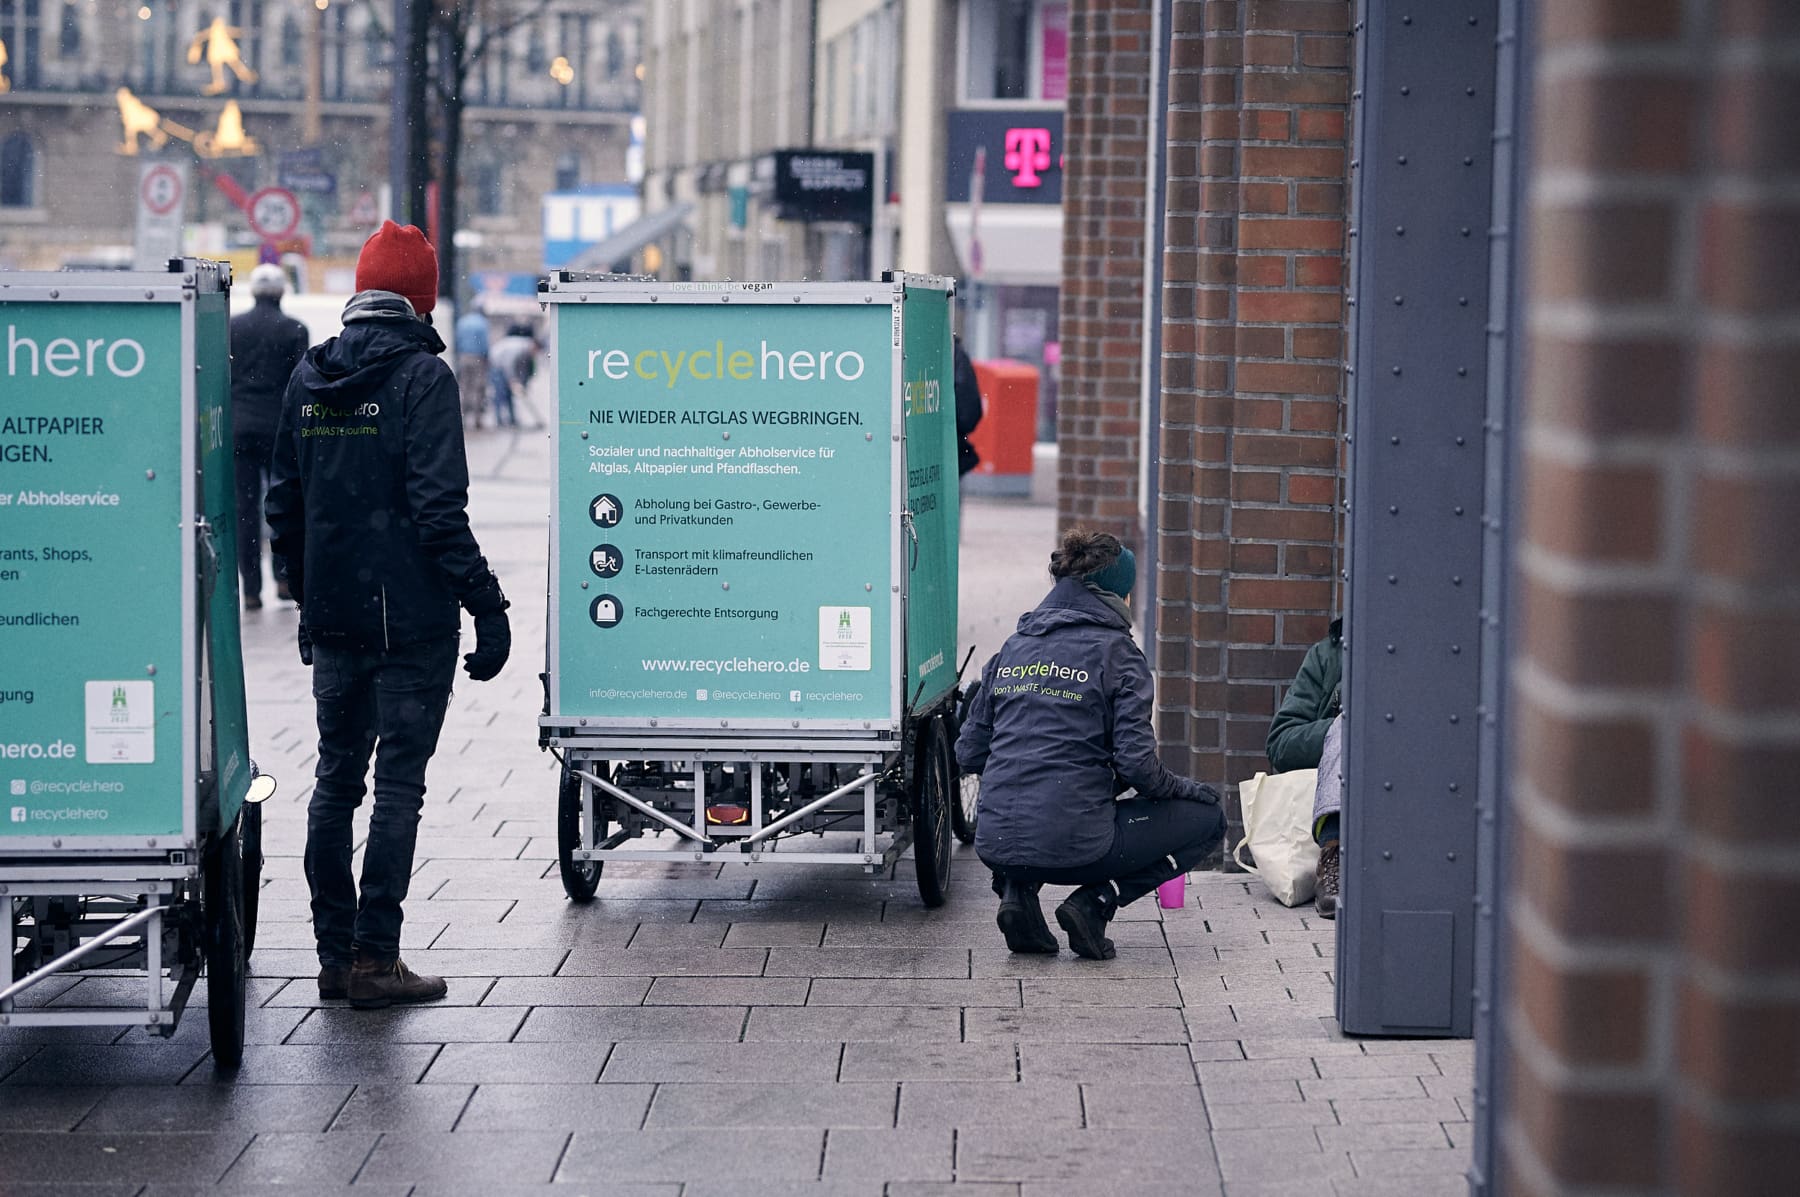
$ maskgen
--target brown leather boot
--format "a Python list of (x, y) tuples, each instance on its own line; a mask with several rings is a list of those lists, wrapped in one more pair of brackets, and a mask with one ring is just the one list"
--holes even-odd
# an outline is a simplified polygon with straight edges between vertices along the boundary
[(351, 1006), (361, 1009), (380, 1009), (396, 1003), (407, 1004), (439, 1000), (447, 994), (447, 985), (441, 977), (423, 976), (415, 973), (398, 957), (382, 962), (359, 955), (349, 972), (348, 995)]
[(347, 966), (328, 966), (321, 966), (318, 976), (318, 987), (319, 997), (323, 1000), (342, 1000), (348, 996), (348, 988), (351, 969)]

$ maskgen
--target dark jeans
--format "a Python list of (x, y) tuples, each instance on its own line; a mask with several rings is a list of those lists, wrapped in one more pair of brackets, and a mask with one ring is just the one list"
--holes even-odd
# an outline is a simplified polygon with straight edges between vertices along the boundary
[(262, 528), (264, 520), (263, 507), (268, 471), (273, 449), (273, 437), (236, 437), (233, 445), (236, 500), (237, 554), (242, 594), (247, 597), (260, 595), (262, 587)]
[(1125, 906), (1153, 891), (1163, 883), (1190, 870), (1221, 842), (1224, 829), (1224, 816), (1218, 805), (1179, 799), (1136, 799), (1115, 804), (1115, 837), (1111, 850), (1092, 864), (1070, 868), (1007, 867), (994, 870), (996, 893), (1005, 879), (1028, 884), (1088, 885), (1110, 882), (1116, 883), (1118, 905)]
[(1339, 840), (1340, 813), (1335, 811), (1322, 817), (1319, 821), (1314, 834), (1315, 842), (1321, 845)]
[[(435, 751), (450, 695), (458, 642), (453, 636), (382, 652), (350, 650), (322, 643), (314, 645), (313, 686), (320, 736), (315, 788), (309, 806), (305, 861), (319, 961), (326, 966), (348, 966), (356, 952), (384, 961), (398, 957), (403, 902), (408, 892), (428, 761)], [(375, 758), (374, 797), (359, 892), (352, 876), (353, 816), (367, 791), (366, 776), (372, 752)]]
[(513, 399), (512, 381), (506, 371), (496, 366), (491, 366), (489, 373), (489, 400), (494, 410), (496, 427), (516, 424)]

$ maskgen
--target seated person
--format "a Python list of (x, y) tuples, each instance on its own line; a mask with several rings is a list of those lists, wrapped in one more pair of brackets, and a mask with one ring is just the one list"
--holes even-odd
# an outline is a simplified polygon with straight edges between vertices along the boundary
[[(1332, 620), (1327, 637), (1310, 647), (1284, 700), (1274, 718), (1266, 741), (1266, 753), (1274, 773), (1320, 767), (1327, 733), (1342, 708), (1342, 619)], [(1319, 916), (1335, 919), (1339, 890), (1339, 811), (1342, 796), (1336, 786), (1323, 787), (1313, 815), (1313, 838), (1321, 846), (1315, 901)]]
[[(956, 756), (964, 771), (982, 775), (981, 812), (976, 838), (977, 855), (993, 870), (1000, 929), (1013, 952), (1055, 954), (1059, 947), (1042, 914), (1037, 891), (1045, 883), (1080, 886), (1055, 912), (1074, 952), (1091, 960), (1111, 959), (1116, 949), (1103, 932), (1116, 911), (1191, 868), (1221, 842), (1224, 822), (1214, 788), (1171, 773), (1158, 758), (1152, 722), (1152, 681), (1145, 658), (1130, 635), (1135, 559), (1115, 536), (1070, 530), (1050, 558), (1054, 587), (984, 669), (980, 687), (957, 742)], [(1114, 800), (1128, 786), (1139, 792), (1135, 800)]]

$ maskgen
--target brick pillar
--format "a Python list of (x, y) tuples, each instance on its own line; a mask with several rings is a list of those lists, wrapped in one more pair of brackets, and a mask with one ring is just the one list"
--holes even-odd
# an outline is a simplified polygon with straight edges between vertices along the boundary
[(1511, 803), (1516, 870), (1510, 888), (1511, 963), (1501, 1191), (1520, 1195), (1607, 1192), (1756, 1195), (1793, 1192), (1800, 1164), (1800, 702), (1800, 401), (1800, 138), (1800, 9), (1785, 0), (1618, 0), (1542, 6), (1536, 86), (1523, 494)]
[(1339, 441), (1351, 4), (1346, 0), (1174, 0), (1170, 74), (1160, 464), (1157, 676), (1159, 735), (1172, 765), (1205, 779), (1232, 784), (1268, 767), (1262, 749), (1270, 720), (1308, 645), (1325, 635), (1337, 599), (1340, 469)]
[(1065, 115), (1063, 282), (1059, 318), (1062, 363), (1058, 405), (1059, 519), (1064, 526), (1076, 524), (1109, 531), (1134, 544), (1141, 540), (1138, 511), (1145, 314), (1146, 209), (1154, 28), (1150, 0), (1072, 0), (1069, 17), (1069, 85)]

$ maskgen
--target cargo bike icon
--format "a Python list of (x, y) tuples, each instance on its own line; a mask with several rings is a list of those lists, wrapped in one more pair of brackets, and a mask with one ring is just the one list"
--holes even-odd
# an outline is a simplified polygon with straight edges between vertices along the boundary
[(974, 815), (954, 760), (959, 668), (957, 641), (958, 506), (949, 279), (901, 274), (862, 284), (673, 284), (559, 271), (539, 288), (550, 318), (556, 405), (544, 709), (539, 740), (559, 756), (558, 862), (565, 891), (578, 902), (595, 896), (607, 860), (849, 866), (884, 874), (912, 849), (920, 897), (930, 907), (947, 898), (954, 836), (972, 840)]

